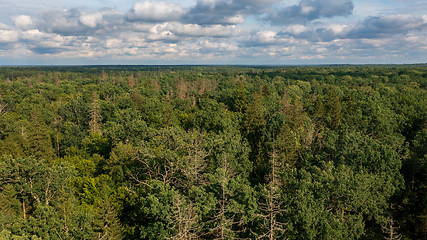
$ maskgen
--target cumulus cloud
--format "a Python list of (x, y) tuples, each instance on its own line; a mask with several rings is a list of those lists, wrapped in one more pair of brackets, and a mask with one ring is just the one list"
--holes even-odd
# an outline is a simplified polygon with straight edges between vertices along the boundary
[(102, 23), (103, 16), (102, 13), (98, 12), (96, 13), (88, 14), (80, 16), (79, 20), (83, 25), (91, 28), (95, 28), (98, 24)]
[(236, 26), (232, 25), (231, 26), (227, 25), (228, 26), (218, 25), (213, 25), (203, 26), (195, 24), (184, 24), (176, 22), (167, 24), (167, 28), (177, 36), (190, 37), (213, 37), (217, 38), (222, 37), (228, 37), (235, 36), (240, 33)]
[(20, 36), (21, 40), (28, 41), (34, 41), (38, 42), (43, 40), (44, 36), (48, 35), (52, 36), (53, 35), (44, 33), (37, 29), (33, 29), (31, 30), (23, 31)]
[(42, 32), (37, 29), (33, 29), (29, 30), (20, 32), (20, 38), (21, 42), (26, 44), (29, 50), (36, 54), (57, 54), (66, 51), (74, 46), (80, 47), (81, 45), (77, 38), (73, 37), (65, 37), (58, 34), (52, 33), (48, 33)]
[(121, 48), (119, 47), (123, 46), (123, 42), (122, 39), (114, 38), (110, 39), (107, 39), (105, 45), (106, 48)]
[(183, 16), (183, 20), (188, 23), (201, 24), (236, 24), (243, 23), (244, 19), (240, 12), (242, 9), (232, 1), (212, 0), (201, 0), (197, 2), (197, 3), (187, 14)]
[(302, 25), (291, 25), (284, 28), (277, 34), (280, 36), (287, 37), (293, 37), (303, 39), (314, 42), (325, 42), (332, 41), (336, 39), (369, 39), (373, 40), (389, 38), (398, 35), (406, 35), (410, 33), (422, 32), (423, 30), (427, 30), (427, 19), (420, 17), (409, 15), (401, 15), (390, 15), (384, 16), (368, 17), (364, 20), (362, 22), (351, 25), (343, 24), (334, 24), (318, 27), (313, 26), (309, 27)]
[(19, 38), (18, 32), (17, 32), (13, 30), (0, 30), (0, 43), (11, 43), (16, 42)]
[(332, 41), (336, 39), (346, 38), (349, 31), (351, 31), (351, 27), (350, 27), (345, 24), (332, 24), (319, 27), (309, 27), (302, 25), (291, 25), (286, 27), (278, 33), (279, 36), (284, 37), (292, 37), (302, 39), (313, 42), (327, 42)]
[(122, 23), (122, 15), (115, 10), (107, 9), (91, 13), (85, 13), (78, 9), (71, 9), (69, 10), (54, 10), (43, 13), (37, 20), (37, 26), (41, 31), (60, 34), (66, 36), (77, 36), (94, 34), (98, 31), (113, 31)]
[(161, 23), (163, 24), (158, 24), (151, 28), (149, 35), (147, 36), (147, 40), (152, 41), (158, 41), (168, 43), (175, 43), (179, 41), (181, 39), (175, 35), (168, 27), (168, 23)]
[(302, 0), (298, 5), (290, 6), (285, 8), (281, 8), (274, 11), (268, 13), (263, 19), (275, 25), (283, 25), (300, 24), (304, 24), (313, 20), (321, 18), (331, 18), (337, 16), (346, 16), (351, 15), (354, 7), (352, 0)]
[(32, 19), (30, 16), (26, 15), (21, 15), (13, 17), (13, 21), (15, 26), (17, 29), (21, 29), (25, 30), (34, 28), (34, 24)]
[(266, 48), (273, 49), (271, 48), (277, 49), (290, 48), (294, 45), (298, 45), (300, 46), (304, 45), (308, 42), (303, 39), (298, 39), (292, 36), (281, 34), (283, 33), (271, 30), (263, 30), (251, 32), (250, 36), (240, 40), (240, 46), (244, 48), (255, 48), (255, 49), (259, 48), (261, 49)]
[(417, 16), (398, 14), (400, 15), (393, 15), (377, 17), (369, 17), (365, 19), (362, 23), (354, 28), (348, 35), (349, 38), (382, 38), (391, 36), (397, 34), (406, 34), (411, 31), (418, 31), (427, 29), (427, 20), (422, 17), (417, 17)]
[(280, 2), (280, 0), (199, 0), (196, 5), (189, 10), (187, 14), (184, 15), (182, 20), (187, 23), (200, 24), (207, 25), (212, 24), (216, 24), (231, 25), (243, 23), (246, 15), (258, 15), (263, 13), (267, 11), (274, 4)]
[(254, 35), (253, 35), (248, 43), (252, 44), (253, 46), (258, 45), (271, 45), (280, 44), (281, 42), (277, 35), (277, 32), (273, 31), (266, 30), (258, 32)]
[(138, 21), (159, 22), (163, 22), (170, 21), (179, 20), (185, 11), (180, 5), (172, 3), (168, 3), (163, 1), (157, 2), (153, 2), (148, 0), (146, 1), (140, 1), (136, 3), (133, 7), (127, 14), (127, 19), (130, 21)]
[(54, 10), (47, 12), (43, 13), (38, 20), (38, 24), (39, 29), (45, 32), (57, 33), (65, 35), (74, 35), (79, 33), (84, 30), (84, 26), (81, 26), (79, 20), (80, 16), (80, 12), (76, 9), (71, 9), (69, 10), (64, 10), (60, 11)]
[(220, 56), (222, 57), (226, 55), (234, 54), (240, 48), (234, 44), (227, 41), (219, 41), (203, 40), (198, 42), (197, 47), (197, 51), (202, 54), (204, 55), (213, 56)]

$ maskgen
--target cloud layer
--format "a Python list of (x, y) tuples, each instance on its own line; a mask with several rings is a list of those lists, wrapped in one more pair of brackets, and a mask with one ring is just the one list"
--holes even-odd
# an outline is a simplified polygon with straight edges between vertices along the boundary
[(403, 56), (414, 61), (427, 52), (427, 16), (407, 13), (389, 14), (359, 18), (351, 17), (358, 1), (344, 0), (302, 0), (293, 5), (287, 5), (281, 0), (200, 0), (185, 6), (175, 2), (165, 1), (144, 0), (135, 3), (128, 11), (122, 12), (112, 8), (102, 8), (95, 10), (86, 8), (52, 9), (32, 15), (18, 14), (11, 17), (13, 27), (0, 22), (0, 60), (12, 57), (29, 57), (51, 61), (58, 59), (65, 61), (72, 59), (78, 60), (85, 59), (84, 63), (120, 63), (124, 62), (161, 63), (250, 63), (255, 64), (276, 63), (340, 61), (346, 58), (348, 62), (371, 62), (375, 59), (384, 60), (392, 58), (399, 59)]

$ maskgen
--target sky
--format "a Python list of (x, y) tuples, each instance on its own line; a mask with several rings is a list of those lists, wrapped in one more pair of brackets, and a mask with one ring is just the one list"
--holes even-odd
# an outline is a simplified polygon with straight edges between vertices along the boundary
[(159, 65), (215, 64), (258, 65), (344, 64), (382, 64), (427, 63), (427, 0), (207, 0), (67, 0), (0, 0), (0, 65), (102, 65), (106, 64)]

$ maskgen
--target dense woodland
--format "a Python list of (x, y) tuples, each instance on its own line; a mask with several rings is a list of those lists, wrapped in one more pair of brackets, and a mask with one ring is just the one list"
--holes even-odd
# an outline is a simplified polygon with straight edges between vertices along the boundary
[(41, 67), (0, 67), (0, 239), (423, 239), (427, 238), (426, 204), (427, 96), (427, 65), (422, 65), (272, 67), (192, 66), (147, 67), (135, 66)]

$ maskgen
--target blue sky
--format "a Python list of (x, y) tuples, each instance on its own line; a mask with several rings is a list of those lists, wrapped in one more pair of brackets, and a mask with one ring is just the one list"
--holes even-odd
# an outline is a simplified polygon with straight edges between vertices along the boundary
[(414, 63), (427, 62), (427, 0), (391, 0), (387, 1), (357, 0), (168, 0), (161, 1), (153, 0), (134, 1), (130, 0), (0, 0), (0, 65), (137, 64), (281, 64), (392, 63)]

